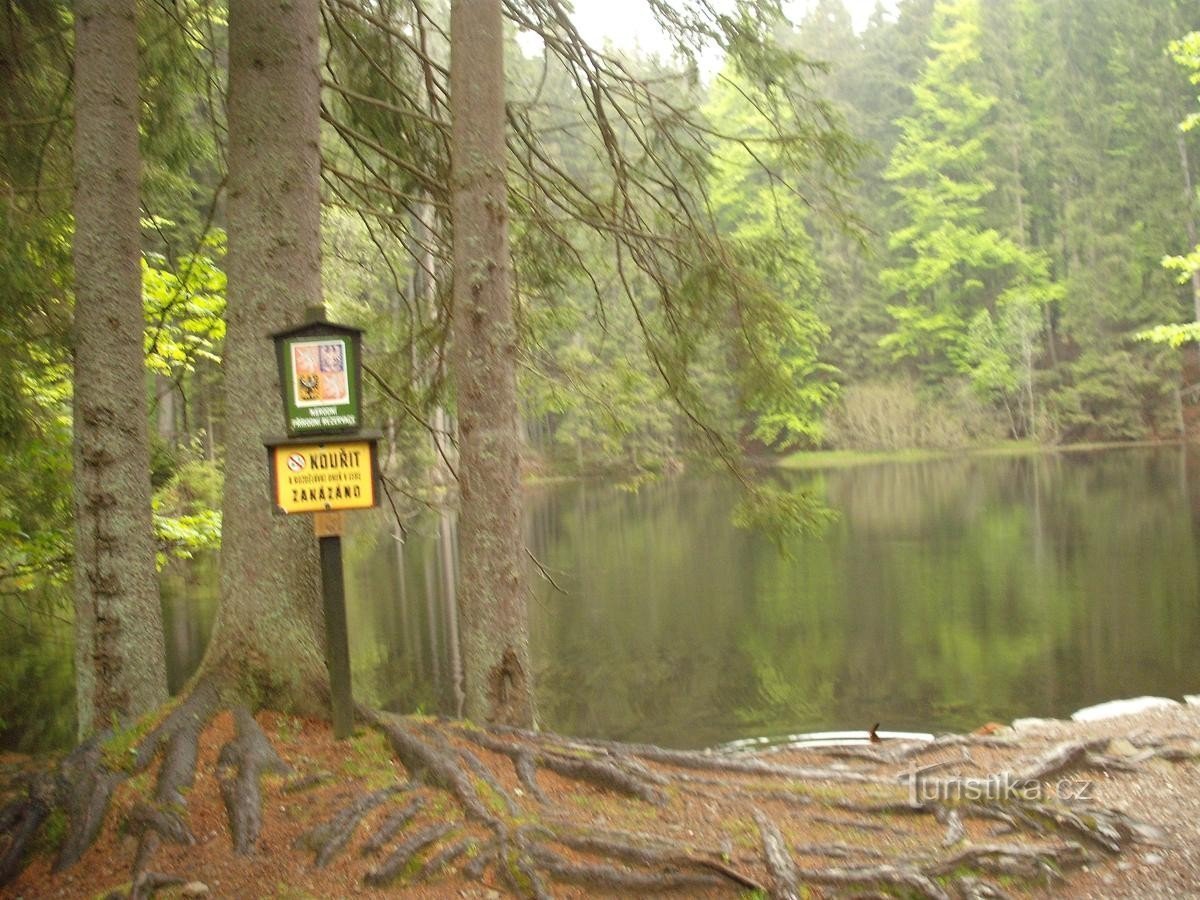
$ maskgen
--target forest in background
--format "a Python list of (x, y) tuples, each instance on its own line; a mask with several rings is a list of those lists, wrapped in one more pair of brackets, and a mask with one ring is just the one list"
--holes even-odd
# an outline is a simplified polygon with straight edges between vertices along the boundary
[[(1048, 443), (1176, 438), (1188, 428), (1200, 374), (1187, 346), (1200, 297), (1189, 254), (1196, 243), (1193, 116), (1197, 2), (1115, 0), (908, 0), (856, 33), (840, 0), (819, 0), (792, 24), (738, 6), (728, 27), (772, 36), (774, 49), (703, 74), (682, 28), (676, 59), (576, 53), (607, 78), (605, 103), (592, 108), (578, 69), (518, 45), (522, 9), (509, 6), (509, 174), (527, 469), (538, 474), (614, 472), (636, 480), (740, 450), (759, 456), (799, 448), (957, 447), (1012, 438)], [(445, 10), (384, 0), (324, 4), (324, 285), (332, 318), (367, 328), (369, 419), (385, 428), (392, 500), (403, 514), (418, 510), (453, 468), (454, 400), (444, 378), (449, 265), (446, 181)], [(219, 542), (220, 463), (226, 428), (222, 399), (226, 16), (222, 0), (142, 4), (143, 239), (147, 390), (151, 395), (156, 525), (163, 559)], [(0, 429), (3, 590), (25, 596), (47, 569), (66, 577), (70, 561), (71, 238), (71, 17), (68, 3), (9, 1), (2, 34), (0, 204)], [(692, 216), (715, 222), (726, 259), (693, 242)], [(786, 80), (777, 97), (748, 88)]]

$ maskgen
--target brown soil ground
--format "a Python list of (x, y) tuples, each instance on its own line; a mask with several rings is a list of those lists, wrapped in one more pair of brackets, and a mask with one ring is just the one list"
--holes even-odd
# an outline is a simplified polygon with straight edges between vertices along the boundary
[[(457, 748), (471, 746), (518, 808), (512, 820), (633, 836), (651, 846), (670, 844), (690, 858), (743, 877), (745, 882), (676, 890), (675, 896), (783, 896), (787, 893), (767, 858), (764, 821), (775, 825), (795, 865), (798, 897), (907, 895), (900, 883), (834, 885), (811, 873), (890, 867), (918, 873), (981, 846), (1056, 848), (1079, 842), (1087, 858), (1074, 867), (1042, 866), (1030, 877), (963, 863), (953, 873), (971, 875), (966, 881), (936, 880), (954, 898), (979, 874), (1003, 896), (1135, 897), (1200, 896), (1200, 707), (1182, 707), (1084, 725), (1053, 721), (1031, 729), (987, 728), (973, 736), (919, 748), (887, 742), (853, 748), (770, 752), (737, 761), (762, 760), (763, 772), (710, 770), (638, 757), (636, 764), (665, 784), (666, 802), (660, 806), (540, 769), (536, 778), (547, 799), (539, 804), (524, 788), (508, 758), (469, 743), (451, 723), (421, 722)], [(188, 793), (186, 819), (196, 843), (187, 847), (163, 842), (152, 869), (204, 884), (210, 897), (500, 897), (515, 893), (493, 864), (478, 882), (463, 877), (461, 859), (438, 873), (412, 880), (401, 877), (385, 889), (365, 887), (363, 879), (406, 836), (438, 820), (454, 822), (457, 835), (488, 836), (444, 790), (416, 785), (366, 814), (343, 852), (322, 869), (299, 843), (301, 836), (369, 792), (410, 779), (380, 732), (363, 727), (350, 742), (335, 742), (324, 724), (264, 712), (257, 718), (294, 774), (263, 777), (263, 831), (251, 856), (235, 856), (216, 770), (218, 749), (234, 735), (233, 716), (221, 714), (202, 735), (195, 785)], [(963, 816), (959, 833), (944, 817), (904, 812), (910, 789), (902, 777), (918, 764), (942, 779), (1021, 771), (1069, 743), (1094, 739), (1090, 755), (1042, 779), (1053, 804), (1073, 799), (1116, 809), (1162, 830), (1111, 853), (1056, 828), (1027, 833), (996, 818)], [(0, 895), (14, 898), (123, 896), (128, 889), (138, 840), (128, 832), (127, 815), (136, 801), (153, 793), (153, 768), (120, 786), (100, 837), (79, 864), (60, 874), (51, 873), (54, 827), (28, 866)], [(378, 854), (363, 856), (362, 845), (388, 815), (414, 796), (427, 801), (415, 820)], [(627, 892), (546, 880), (554, 896), (622, 896)], [(0, 785), (48, 761), (0, 757)], [(870, 777), (863, 783), (780, 775), (797, 767)], [(327, 780), (304, 791), (288, 791), (302, 776), (328, 772)], [(580, 865), (596, 861), (585, 851), (561, 850), (564, 857)], [(181, 887), (169, 887), (156, 896), (188, 896)], [(562, 751), (591, 752), (561, 739)]]

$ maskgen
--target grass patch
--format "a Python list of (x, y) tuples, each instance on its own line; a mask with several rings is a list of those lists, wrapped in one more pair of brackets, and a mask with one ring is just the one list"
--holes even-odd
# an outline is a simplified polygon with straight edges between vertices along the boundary
[(382, 733), (373, 729), (366, 729), (355, 734), (349, 739), (350, 753), (342, 764), (342, 770), (348, 775), (365, 779), (370, 787), (383, 787), (395, 780), (394, 759), (386, 739)]
[(572, 803), (584, 809), (591, 811), (595, 811), (599, 808), (600, 804), (597, 797), (593, 794), (578, 792), (570, 792), (568, 796)]
[(293, 743), (299, 741), (302, 735), (303, 729), (303, 722), (298, 718), (294, 716), (284, 714), (277, 719), (275, 727), (275, 732), (279, 739), (286, 742)]
[(744, 849), (758, 851), (760, 844), (760, 838), (758, 826), (748, 818), (742, 817), (736, 817), (729, 820), (726, 824), (726, 830), (735, 846)]
[(488, 782), (481, 778), (476, 778), (473, 783), (478, 795), (494, 814), (502, 818), (508, 816), (508, 809), (503, 799), (492, 787)]
[(275, 891), (272, 895), (277, 900), (318, 900), (317, 896), (286, 884), (278, 881)]
[(134, 770), (138, 748), (142, 741), (158, 721), (158, 716), (147, 715), (126, 728), (114, 725), (113, 735), (102, 744), (101, 753), (105, 767), (112, 771), (122, 771), (132, 773)]
[(56, 808), (50, 812), (34, 840), (32, 852), (36, 854), (52, 855), (57, 853), (63, 842), (67, 833), (69, 822), (67, 815), (63, 810)]

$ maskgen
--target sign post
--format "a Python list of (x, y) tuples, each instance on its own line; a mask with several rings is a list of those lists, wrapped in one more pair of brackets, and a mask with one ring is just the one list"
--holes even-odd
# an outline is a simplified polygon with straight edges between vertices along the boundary
[(351, 735), (354, 718), (341, 545), (345, 510), (367, 509), (378, 505), (378, 432), (361, 430), (361, 330), (324, 321), (322, 308), (314, 308), (307, 323), (273, 334), (278, 365), (287, 437), (265, 437), (273, 502), (278, 514), (312, 514), (314, 533), (319, 542), (324, 614), (334, 736), (338, 741)]
[(353, 730), (353, 706), (341, 543), (343, 514), (339, 512), (316, 512), (313, 517), (314, 531), (319, 541), (321, 576), (327, 647), (327, 661), (330, 677), (332, 722), (335, 738), (339, 740), (349, 736)]

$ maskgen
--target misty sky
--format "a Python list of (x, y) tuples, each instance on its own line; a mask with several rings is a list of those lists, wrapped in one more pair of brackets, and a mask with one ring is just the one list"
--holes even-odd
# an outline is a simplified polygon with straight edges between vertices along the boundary
[[(574, 0), (574, 18), (586, 38), (598, 44), (610, 39), (618, 47), (630, 49), (637, 47), (650, 52), (664, 52), (667, 46), (643, 0)], [(854, 20), (856, 28), (863, 28), (876, 4), (876, 0), (843, 0)], [(799, 20), (808, 6), (807, 0), (794, 0), (787, 5), (793, 20)], [(890, 10), (894, 9), (896, 0), (884, 0), (884, 6)]]

